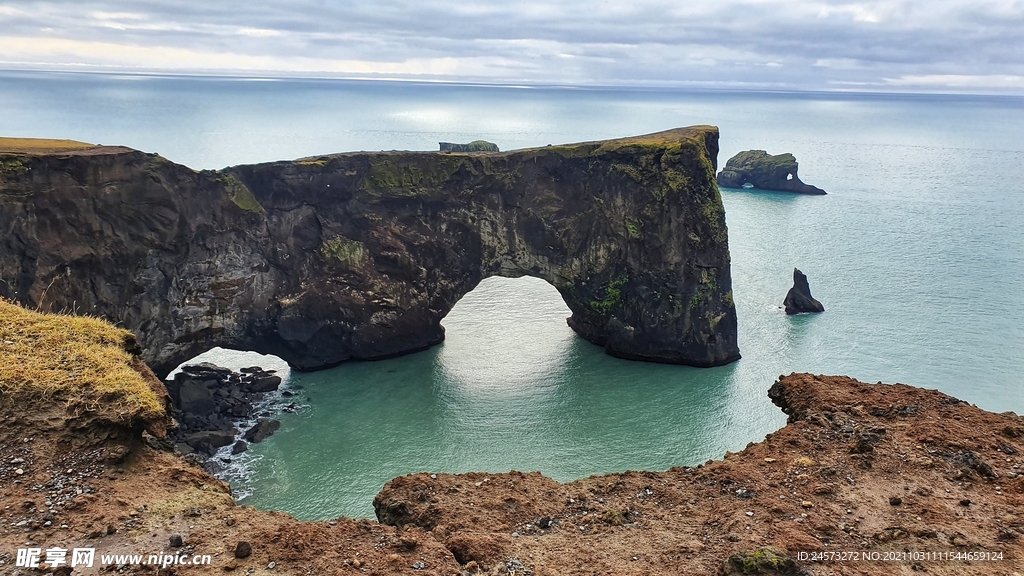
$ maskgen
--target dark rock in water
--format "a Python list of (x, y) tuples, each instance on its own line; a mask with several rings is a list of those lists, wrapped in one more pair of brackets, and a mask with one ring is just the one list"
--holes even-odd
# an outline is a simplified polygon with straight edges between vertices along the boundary
[(773, 156), (762, 150), (749, 150), (737, 154), (728, 161), (725, 167), (717, 176), (719, 186), (731, 188), (742, 188), (747, 183), (758, 189), (780, 191), (786, 191), (804, 194), (821, 195), (827, 194), (824, 190), (804, 183), (798, 177), (798, 164), (794, 156), (789, 153)]
[(482, 140), (477, 140), (466, 144), (460, 144), (444, 142), (439, 142), (439, 148), (440, 152), (499, 152), (498, 145)]
[(215, 453), (218, 448), (232, 444), (234, 441), (234, 432), (213, 430), (195, 433), (186, 436), (185, 442), (196, 450), (211, 455)]
[(232, 454), (235, 455), (245, 452), (248, 448), (248, 444), (243, 440), (239, 440), (232, 446)]
[(823, 305), (818, 301), (812, 297), (806, 275), (804, 275), (799, 269), (794, 269), (794, 285), (787, 294), (784, 303), (786, 314), (791, 315), (802, 313), (819, 313), (824, 311)]
[[(80, 309), (118, 323), (135, 334), (144, 360), (160, 376), (214, 346), (276, 354), (299, 370), (323, 369), (346, 361), (386, 358), (426, 349), (444, 340), (443, 318), (461, 298), (489, 276), (540, 277), (555, 287), (571, 311), (570, 328), (611, 355), (632, 359), (705, 366), (723, 365), (739, 358), (726, 223), (715, 175), (719, 134), (716, 127), (696, 126), (629, 138), (492, 153), (360, 152), (196, 172), (158, 156), (125, 148), (101, 147), (82, 152), (23, 154), (4, 157), (25, 166), (23, 171), (0, 171), (0, 296), (43, 311)], [(196, 367), (189, 378), (215, 381), (210, 367)]]
[(263, 393), (277, 390), (282, 381), (281, 377), (273, 375), (264, 375), (256, 378), (255, 377), (248, 389), (253, 392), (261, 392)]
[(182, 372), (199, 379), (205, 379), (208, 377), (218, 378), (231, 376), (232, 372), (230, 369), (219, 366), (209, 362), (202, 362), (197, 364), (187, 365), (182, 367)]
[(260, 419), (255, 425), (245, 432), (244, 439), (252, 443), (258, 443), (273, 434), (280, 426), (280, 422), (276, 420), (264, 419)]
[(176, 375), (174, 382), (175, 394), (169, 390), (176, 407), (184, 412), (200, 416), (208, 416), (217, 410), (217, 404), (214, 398), (214, 394), (204, 381), (197, 381), (183, 372)]

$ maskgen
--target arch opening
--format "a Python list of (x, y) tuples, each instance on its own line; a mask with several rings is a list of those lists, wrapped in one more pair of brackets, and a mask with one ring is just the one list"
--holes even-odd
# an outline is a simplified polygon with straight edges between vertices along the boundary
[(565, 370), (568, 355), (578, 336), (565, 323), (571, 312), (556, 289), (543, 279), (527, 276), (516, 278), (493, 276), (484, 279), (471, 291), (459, 300), (442, 322), (445, 332), (445, 342), (438, 351), (437, 362), (447, 381), (454, 382), (471, 391), (498, 390), (521, 391), (553, 381)]

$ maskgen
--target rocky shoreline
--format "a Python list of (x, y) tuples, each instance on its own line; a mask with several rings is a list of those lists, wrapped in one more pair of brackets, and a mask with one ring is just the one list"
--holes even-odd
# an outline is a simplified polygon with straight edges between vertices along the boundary
[[(0, 572), (28, 576), (37, 572), (11, 570), (15, 549), (27, 546), (93, 547), (101, 554), (149, 551), (210, 555), (211, 565), (179, 565), (157, 572), (150, 566), (135, 563), (107, 567), (118, 574), (374, 575), (397, 574), (532, 576), (611, 574), (796, 574), (822, 576), (913, 574), (1018, 576), (1024, 552), (1024, 419), (1012, 413), (992, 414), (939, 392), (901, 385), (866, 384), (842, 377), (794, 374), (780, 378), (767, 393), (789, 417), (788, 425), (738, 453), (698, 466), (595, 476), (562, 484), (536, 473), (413, 474), (389, 481), (374, 501), (380, 522), (340, 518), (326, 522), (300, 522), (288, 515), (236, 505), (226, 485), (172, 451), (154, 449), (138, 430), (128, 437), (109, 424), (93, 423), (85, 434), (72, 417), (55, 427), (53, 406), (39, 401), (3, 407), (0, 435), (0, 549)], [(858, 559), (827, 556), (836, 553), (857, 553)], [(79, 569), (59, 574), (101, 574)]]
[[(278, 391), (283, 379), (272, 370), (265, 370), (257, 366), (243, 368), (237, 371), (204, 362), (185, 366), (166, 383), (174, 424), (169, 430), (165, 444), (203, 464), (212, 474), (222, 470), (221, 462), (209, 459), (229, 445), (233, 456), (246, 451), (249, 444), (258, 443), (271, 435), (280, 427), (280, 423), (264, 405), (269, 395)], [(287, 401), (296, 394), (291, 390), (280, 390), (280, 396), (284, 404), (281, 411), (294, 412), (298, 407), (296, 403)]]

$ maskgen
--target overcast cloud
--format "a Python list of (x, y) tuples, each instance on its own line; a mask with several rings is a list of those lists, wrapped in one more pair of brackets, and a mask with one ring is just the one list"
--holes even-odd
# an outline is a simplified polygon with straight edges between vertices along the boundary
[(837, 1), (823, 0), (721, 0), (714, 2), (635, 0), (631, 2), (400, 0), (328, 2), (321, 0), (227, 2), (179, 0), (29, 2), (0, 0), (0, 68), (127, 70), (156, 72), (408, 78), (477, 82), (601, 85), (668, 85), (710, 87), (834, 90), (914, 90), (1024, 93), (1024, 0)]

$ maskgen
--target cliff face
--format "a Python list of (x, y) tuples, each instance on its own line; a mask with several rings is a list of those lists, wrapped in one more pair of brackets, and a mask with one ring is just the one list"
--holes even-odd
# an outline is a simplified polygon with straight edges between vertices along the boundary
[(105, 147), (50, 154), (0, 153), (0, 295), (43, 310), (69, 310), (105, 317), (136, 333), (146, 359), (158, 374), (215, 345), (277, 354), (299, 369), (321, 369), (349, 359), (383, 358), (429, 347), (444, 339), (440, 319), (483, 278), (493, 275), (541, 277), (556, 287), (573, 313), (568, 323), (580, 335), (620, 357), (708, 366), (738, 359), (725, 219), (714, 177), (718, 134), (714, 127), (693, 127), (634, 138), (488, 154), (356, 153), (199, 172), (135, 150)]

